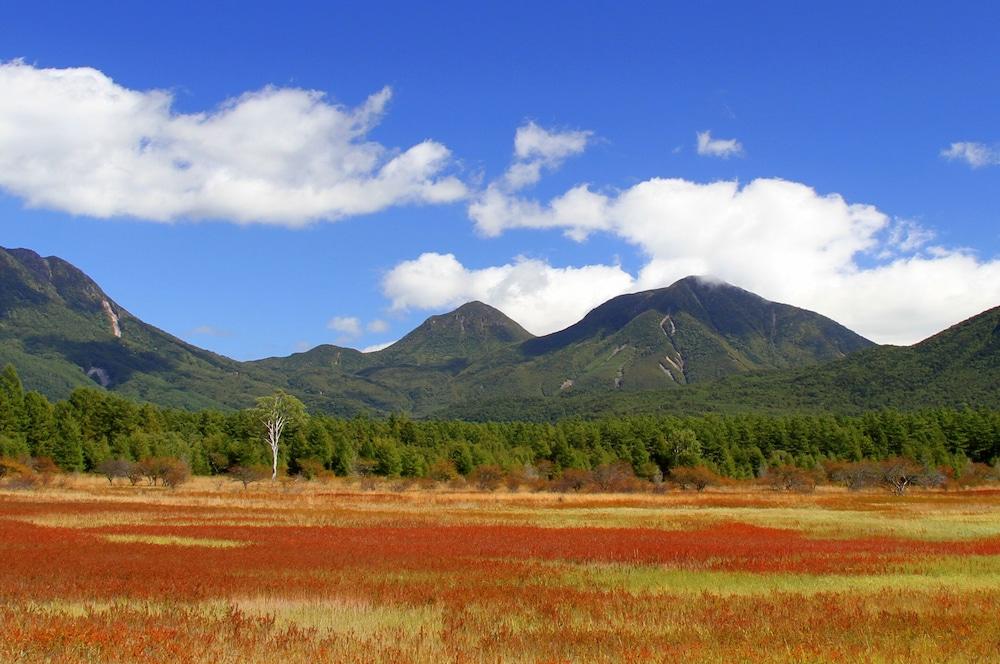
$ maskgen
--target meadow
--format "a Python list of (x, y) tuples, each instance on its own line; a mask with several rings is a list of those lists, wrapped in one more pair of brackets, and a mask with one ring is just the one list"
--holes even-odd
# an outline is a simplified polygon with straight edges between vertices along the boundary
[(854, 492), (827, 486), (805, 495), (748, 487), (636, 494), (568, 494), (364, 486), (348, 480), (252, 484), (248, 489), (225, 478), (197, 478), (175, 489), (115, 483), (80, 475), (43, 489), (0, 492), (0, 662), (27, 662), (500, 662), (706, 661), (711, 662), (996, 662), (1000, 651), (1000, 489), (912, 491), (901, 497), (876, 489)]

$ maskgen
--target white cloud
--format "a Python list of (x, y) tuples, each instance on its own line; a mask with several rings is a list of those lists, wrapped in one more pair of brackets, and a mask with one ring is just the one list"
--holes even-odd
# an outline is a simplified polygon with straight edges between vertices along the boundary
[(451, 254), (426, 253), (413, 260), (402, 262), (390, 271), (383, 280), (383, 291), (391, 301), (393, 310), (451, 308), (472, 300), (482, 301), (499, 309), (535, 334), (545, 334), (555, 331), (580, 318), (596, 305), (633, 288), (636, 281), (619, 266), (605, 265), (559, 268), (538, 260), (519, 258), (505, 265), (480, 269), (467, 269)]
[(369, 322), (366, 326), (367, 331), (373, 333), (383, 333), (389, 329), (388, 323), (380, 319), (376, 319)]
[(520, 160), (540, 159), (550, 162), (554, 162), (583, 152), (592, 135), (591, 131), (570, 131), (560, 132), (547, 130), (530, 121), (516, 130), (515, 137), (515, 156)]
[(362, 325), (360, 320), (355, 317), (334, 317), (328, 321), (327, 328), (340, 333), (346, 338), (351, 338), (361, 336), (362, 332)]
[(926, 228), (913, 220), (897, 219), (891, 225), (887, 232), (882, 249), (878, 255), (881, 260), (904, 254), (909, 254), (918, 250), (925, 246), (936, 237), (936, 233), (931, 229)]
[(362, 353), (370, 353), (379, 351), (389, 347), (398, 341), (396, 340), (392, 341), (376, 344), (360, 349)]
[(992, 147), (982, 143), (972, 142), (955, 142), (941, 152), (941, 156), (949, 160), (963, 161), (973, 168), (978, 168), (995, 165), (1000, 165), (1000, 147)]
[(591, 232), (610, 229), (607, 209), (608, 197), (593, 192), (585, 185), (581, 185), (554, 199), (545, 207), (534, 201), (513, 196), (499, 188), (491, 187), (469, 205), (469, 215), (474, 221), (479, 232), (489, 237), (496, 237), (509, 228), (562, 228), (568, 236), (578, 241), (584, 240)]
[(697, 154), (704, 156), (715, 157), (725, 159), (732, 157), (742, 156), (744, 152), (742, 144), (736, 139), (713, 139), (709, 130), (702, 132), (697, 132)]
[(295, 226), (375, 212), (394, 205), (447, 203), (467, 196), (466, 188), (457, 178), (445, 174), (451, 160), (447, 147), (429, 139), (404, 150), (393, 150), (366, 138), (369, 131), (380, 121), (392, 92), (386, 87), (355, 109), (332, 104), (320, 91), (269, 87), (231, 99), (210, 111), (186, 114), (174, 111), (172, 94), (163, 90), (137, 91), (118, 85), (102, 72), (91, 68), (41, 69), (16, 61), (0, 65), (0, 187), (34, 206), (101, 218), (127, 216), (156, 221), (205, 218)]
[[(597, 297), (586, 285), (558, 292), (553, 288), (534, 297), (538, 312), (548, 312), (533, 321), (538, 332), (573, 324), (577, 313), (616, 293), (666, 286), (689, 274), (711, 274), (772, 299), (818, 311), (881, 343), (913, 343), (960, 320), (1000, 304), (1000, 259), (981, 259), (966, 250), (928, 245), (935, 238), (932, 230), (908, 220), (895, 220), (872, 205), (850, 203), (838, 194), (821, 194), (804, 184), (777, 179), (757, 179), (744, 185), (730, 181), (697, 183), (681, 179), (652, 178), (620, 191), (599, 192), (581, 184), (544, 203), (493, 187), (469, 203), (469, 215), (483, 235), (496, 236), (511, 228), (561, 229), (578, 242), (597, 232), (607, 232), (636, 246), (647, 262), (635, 275), (603, 265), (560, 269), (585, 273), (589, 268), (617, 271), (613, 286)], [(387, 294), (409, 306), (430, 308), (453, 304), (473, 294), (502, 309), (505, 298), (476, 284), (497, 269), (515, 276), (511, 265), (468, 271), (452, 256), (427, 255), (400, 267), (446, 268), (448, 278), (427, 287), (439, 291), (421, 304), (419, 297), (400, 296), (401, 286), (387, 281)], [(534, 270), (542, 273), (557, 269), (536, 263)], [(530, 284), (509, 282), (511, 288), (530, 290)]]
[(582, 153), (592, 138), (592, 131), (549, 131), (531, 122), (516, 129), (514, 145), (514, 160), (501, 181), (491, 184), (491, 188), (498, 187), (508, 191), (514, 191), (535, 184), (540, 178), (543, 168), (552, 169), (558, 168), (567, 158)]

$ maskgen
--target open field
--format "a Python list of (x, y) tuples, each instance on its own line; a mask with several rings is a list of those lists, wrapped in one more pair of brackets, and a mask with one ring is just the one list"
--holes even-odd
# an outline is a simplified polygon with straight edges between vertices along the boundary
[(243, 488), (232, 482), (200, 478), (178, 489), (108, 485), (103, 479), (80, 478), (60, 488), (0, 494), (0, 661), (51, 662), (176, 661), (180, 662), (443, 661), (783, 661), (996, 661), (1000, 647), (1000, 490), (916, 492), (899, 498), (880, 491), (852, 493), (830, 488), (802, 496), (757, 489), (625, 495), (426, 491), (363, 491), (343, 481)]

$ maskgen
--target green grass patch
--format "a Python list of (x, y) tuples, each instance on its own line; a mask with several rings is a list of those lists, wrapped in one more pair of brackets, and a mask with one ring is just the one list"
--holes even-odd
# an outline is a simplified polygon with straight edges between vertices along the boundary
[(592, 564), (570, 566), (562, 575), (562, 582), (570, 586), (636, 593), (674, 594), (760, 595), (774, 593), (793, 593), (807, 595), (822, 593), (852, 593), (873, 594), (889, 591), (911, 592), (948, 590), (957, 591), (1000, 590), (1000, 556), (954, 556), (914, 562), (890, 573), (870, 575), (818, 575), (787, 573), (762, 574), (749, 572), (706, 571), (647, 566)]

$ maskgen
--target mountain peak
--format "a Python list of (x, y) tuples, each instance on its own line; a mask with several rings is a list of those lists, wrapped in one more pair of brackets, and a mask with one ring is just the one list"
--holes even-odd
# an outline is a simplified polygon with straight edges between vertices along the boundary
[(840, 357), (871, 345), (869, 341), (831, 320), (813, 312), (774, 302), (714, 277), (689, 276), (663, 288), (618, 296), (592, 310), (578, 323), (562, 331), (526, 342), (521, 347), (529, 357), (562, 352), (582, 353), (584, 347), (592, 347), (595, 357), (587, 361), (592, 368), (600, 366), (605, 374), (613, 367), (615, 386), (628, 385), (628, 375), (642, 374), (641, 385), (655, 386), (657, 380), (679, 383), (711, 379), (746, 371), (808, 365)]
[(503, 312), (487, 304), (477, 300), (473, 300), (465, 303), (452, 311), (440, 315), (443, 316), (484, 316), (510, 320)]
[(109, 308), (120, 313), (120, 307), (113, 303), (96, 283), (81, 270), (64, 260), (56, 257), (43, 257), (29, 249), (18, 248), (10, 249), (0, 248), (0, 278), (4, 283), (3, 296), (0, 300), (0, 312), (22, 304), (39, 304), (45, 302), (60, 302), (76, 310), (104, 312)]
[(691, 287), (702, 288), (713, 288), (720, 287), (737, 288), (737, 287), (722, 279), (713, 275), (706, 274), (704, 275), (689, 275), (676, 281), (666, 288), (675, 286), (684, 285)]
[(453, 361), (460, 358), (466, 359), (492, 352), (503, 347), (513, 346), (532, 338), (531, 334), (501, 311), (480, 301), (471, 301), (450, 312), (429, 317), (417, 328), (385, 350), (386, 354), (398, 359), (416, 364), (429, 364)]

